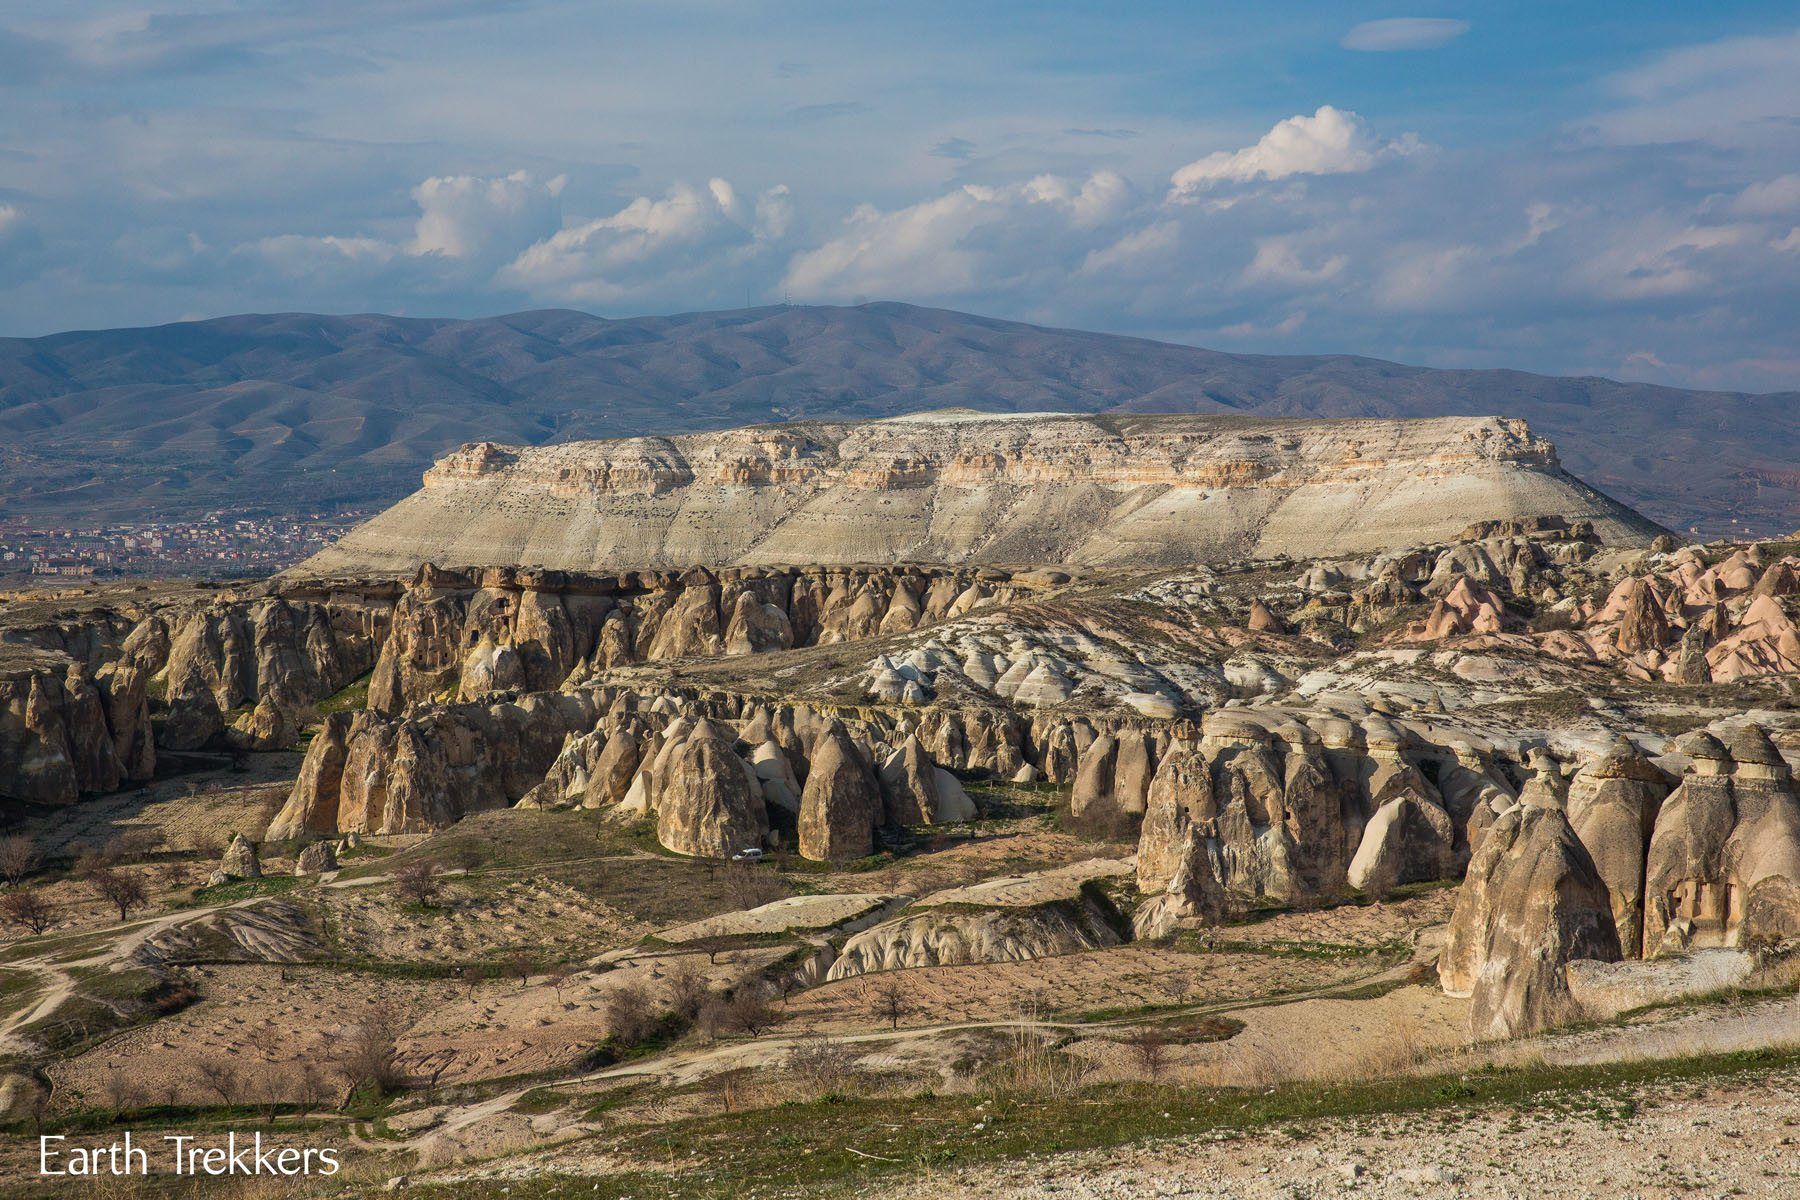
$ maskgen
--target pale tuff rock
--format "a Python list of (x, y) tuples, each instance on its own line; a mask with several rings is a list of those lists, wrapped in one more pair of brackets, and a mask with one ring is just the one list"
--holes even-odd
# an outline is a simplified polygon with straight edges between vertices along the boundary
[(1353, 886), (1379, 892), (1403, 882), (1455, 878), (1461, 830), (1479, 807), (1509, 796), (1485, 774), (1474, 750), (1409, 743), (1404, 754), (1433, 760), (1435, 772), (1457, 804), (1456, 814), (1403, 753), (1398, 730), (1374, 717), (1360, 723), (1312, 714), (1311, 726), (1280, 710), (1230, 709), (1208, 714), (1197, 744), (1179, 735), (1158, 762), (1140, 832), (1137, 870), (1140, 893), (1161, 894), (1184, 868), (1190, 890), (1202, 881), (1241, 905), (1264, 897), (1290, 902), (1331, 899)]
[(698, 721), (684, 739), (671, 743), (659, 754), (654, 802), (659, 843), (672, 851), (698, 857), (725, 858), (743, 850), (762, 847), (769, 828), (759, 780), (748, 763), (736, 754), (727, 735), (710, 721)]
[(799, 815), (798, 850), (803, 857), (819, 861), (835, 861), (868, 856), (874, 849), (873, 834), (884, 810), (874, 778), (841, 724), (834, 722), (812, 747)]
[(1073, 953), (1119, 944), (1124, 940), (1115, 920), (1097, 901), (1086, 898), (1032, 906), (976, 910), (930, 908), (910, 912), (851, 937), (831, 967), (827, 979), (841, 979), (877, 971), (964, 964), (1006, 962)]
[(1635, 957), (1643, 943), (1644, 870), (1649, 839), (1672, 781), (1632, 743), (1621, 736), (1604, 754), (1582, 765), (1570, 782), (1567, 809), (1571, 825), (1591, 856), (1610, 897), (1614, 923), (1624, 952)]
[(222, 857), (218, 873), (228, 879), (253, 879), (262, 877), (260, 861), (255, 843), (251, 841), (241, 832), (233, 836)]
[(562, 569), (749, 563), (898, 561), (1171, 565), (1249, 553), (1307, 555), (1446, 539), (1484, 515), (1556, 512), (1592, 519), (1610, 544), (1646, 543), (1656, 529), (1559, 470), (1552, 448), (1518, 422), (1498, 418), (1248, 422), (1199, 416), (1044, 416), (1028, 421), (902, 419), (850, 424), (808, 422), (666, 438), (637, 438), (530, 448), (464, 447), (427, 471), (423, 489), (303, 564), (310, 575), (410, 571), (424, 561), (488, 564), (537, 563)]
[(1187, 922), (1203, 926), (1219, 924), (1226, 912), (1225, 896), (1213, 871), (1213, 856), (1197, 827), (1188, 827), (1183, 834), (1179, 852), (1175, 855), (1173, 871), (1162, 891), (1143, 902), (1133, 915), (1134, 937), (1141, 939), (1154, 939), (1166, 936)]
[(1573, 959), (1617, 960), (1621, 955), (1608, 890), (1561, 809), (1521, 804), (1499, 817), (1470, 864), (1439, 964), (1440, 979), (1447, 993), (1471, 997), (1470, 1033), (1477, 1040), (1523, 1036), (1582, 1015), (1570, 996), (1564, 969)]
[(337, 856), (333, 843), (327, 840), (313, 842), (304, 848), (296, 858), (293, 873), (298, 876), (317, 874), (338, 870)]
[(760, 782), (766, 804), (797, 815), (801, 806), (801, 788), (787, 754), (773, 738), (762, 741), (754, 747), (750, 757), (751, 767)]
[(887, 803), (887, 819), (890, 824), (903, 825), (927, 824), (936, 821), (942, 802), (937, 789), (937, 769), (915, 734), (883, 761), (879, 775)]
[(834, 980), (877, 971), (918, 967), (1013, 961), (1082, 951), (1122, 943), (1128, 930), (1124, 921), (1094, 882), (1129, 871), (1126, 863), (1110, 860), (1091, 860), (1055, 870), (989, 880), (928, 895), (897, 916), (849, 938), (828, 974)]
[(105, 669), (97, 681), (86, 666), (60, 653), (45, 651), (9, 651), (7, 660), (0, 664), (0, 782), (0, 796), (39, 803), (71, 804), (83, 793), (115, 790), (124, 780), (147, 780), (154, 772), (155, 756), (141, 675), (133, 668)]
[(1404, 635), (1406, 640), (1435, 640), (1464, 635), (1498, 633), (1505, 627), (1504, 607), (1490, 591), (1463, 575), (1458, 577), (1448, 593), (1434, 603), (1432, 610), (1424, 621), (1409, 626)]
[(1526, 765), (1533, 773), (1518, 793), (1519, 804), (1562, 809), (1567, 808), (1568, 784), (1556, 759), (1543, 747), (1533, 747), (1527, 753)]
[(312, 741), (288, 800), (266, 835), (273, 840), (350, 831), (381, 833), (425, 832), (448, 824), (467, 814), (516, 802), (539, 785), (572, 731), (592, 729), (598, 718), (596, 693), (539, 693), (510, 702), (419, 707), (400, 718), (372, 711), (333, 714)]
[(1417, 770), (1409, 766), (1393, 774), (1371, 800), (1374, 808), (1348, 869), (1347, 879), (1352, 887), (1378, 896), (1402, 884), (1450, 877), (1455, 862), (1455, 830), (1450, 817)]

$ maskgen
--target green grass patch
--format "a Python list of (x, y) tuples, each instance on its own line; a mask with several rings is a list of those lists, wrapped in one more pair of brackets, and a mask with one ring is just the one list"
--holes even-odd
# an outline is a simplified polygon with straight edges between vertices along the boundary
[(372, 671), (359, 677), (329, 697), (319, 702), (316, 707), (321, 716), (328, 716), (339, 711), (360, 711), (367, 707), (370, 684), (372, 677)]
[(540, 1115), (556, 1111), (567, 1106), (570, 1100), (570, 1096), (546, 1087), (532, 1088), (521, 1096), (509, 1107), (509, 1111), (527, 1115)]

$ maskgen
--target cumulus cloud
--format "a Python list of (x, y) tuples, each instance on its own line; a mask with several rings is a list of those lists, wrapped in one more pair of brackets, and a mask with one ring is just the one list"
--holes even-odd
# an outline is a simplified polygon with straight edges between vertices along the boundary
[(1342, 38), (1340, 44), (1345, 49), (1364, 52), (1388, 52), (1438, 48), (1465, 34), (1471, 28), (1467, 21), (1458, 19), (1407, 17), (1369, 21), (1354, 26)]
[(465, 175), (428, 177), (411, 192), (421, 211), (407, 252), (418, 255), (436, 255), (461, 260), (478, 259), (498, 247), (509, 253), (549, 235), (560, 223), (556, 202), (567, 182), (561, 174), (541, 183), (522, 170), (496, 179)]
[(1234, 151), (1218, 151), (1173, 172), (1169, 196), (1173, 200), (1192, 200), (1220, 184), (1283, 179), (1292, 176), (1358, 173), (1368, 171), (1385, 159), (1412, 152), (1419, 146), (1415, 135), (1408, 134), (1395, 141), (1380, 140), (1358, 114), (1323, 104), (1312, 116), (1298, 115), (1280, 121), (1253, 145)]
[(1134, 194), (1128, 182), (1114, 171), (1098, 171), (1079, 181), (1047, 174), (1007, 186), (967, 185), (935, 198), (886, 213), (868, 204), (857, 208), (838, 235), (792, 258), (783, 283), (793, 294), (810, 298), (838, 298), (869, 294), (906, 295), (957, 295), (985, 289), (1034, 269), (1060, 273), (1086, 261), (1091, 245), (1088, 236), (1120, 217), (1132, 206)]
[(571, 301), (614, 301), (630, 295), (652, 281), (711, 267), (724, 270), (785, 234), (791, 221), (791, 207), (786, 188), (771, 189), (746, 206), (729, 182), (715, 177), (703, 188), (680, 183), (671, 186), (661, 198), (639, 197), (615, 213), (569, 226), (527, 248), (501, 270), (496, 279), (503, 285)]

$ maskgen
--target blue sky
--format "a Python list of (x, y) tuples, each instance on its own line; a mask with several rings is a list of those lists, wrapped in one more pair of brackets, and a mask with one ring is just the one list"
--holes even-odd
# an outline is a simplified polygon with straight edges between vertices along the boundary
[(20, 335), (273, 309), (470, 316), (557, 305), (619, 315), (770, 303), (894, 299), (1262, 353), (1354, 352), (1434, 365), (1498, 365), (1750, 390), (1800, 388), (1800, 22), (1791, 5), (1491, 4), (914, 3), (895, 5), (489, 0), (160, 0), (0, 3), (0, 332)]

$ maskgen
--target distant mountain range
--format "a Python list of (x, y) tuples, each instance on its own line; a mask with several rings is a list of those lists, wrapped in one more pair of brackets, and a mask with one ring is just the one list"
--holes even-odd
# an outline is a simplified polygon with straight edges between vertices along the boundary
[(1517, 415), (1557, 443), (1568, 470), (1667, 526), (1714, 536), (1733, 531), (1785, 533), (1800, 527), (1800, 393), (1703, 392), (1593, 378), (1558, 378), (1507, 370), (1437, 370), (1353, 356), (1249, 356), (1098, 333), (1059, 330), (895, 303), (849, 307), (785, 307), (615, 320), (560, 309), (473, 320), (295, 314), (248, 315), (146, 328), (0, 340), (0, 511), (67, 523), (193, 515), (214, 508), (278, 514), (390, 502), (410, 492), (431, 460), (469, 440), (528, 443), (701, 430), (801, 417), (872, 418), (952, 405), (995, 411), (1235, 412), (1275, 416)]

